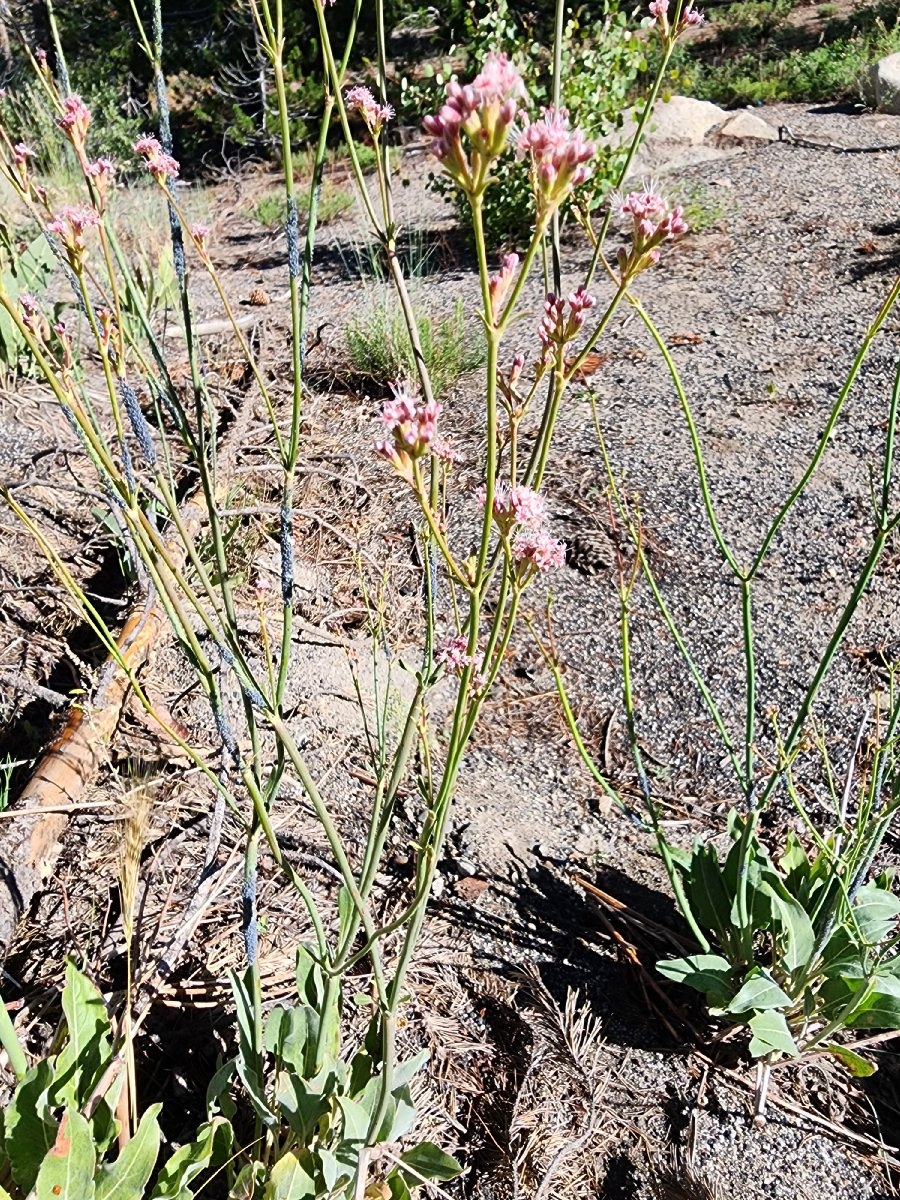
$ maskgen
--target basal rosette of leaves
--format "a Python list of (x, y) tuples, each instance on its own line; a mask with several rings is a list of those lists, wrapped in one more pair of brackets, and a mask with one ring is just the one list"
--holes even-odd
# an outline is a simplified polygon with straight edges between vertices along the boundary
[[(605, 143), (603, 139), (621, 127), (628, 108), (627, 98), (639, 74), (646, 68), (646, 47), (617, 0), (607, 0), (598, 10), (576, 9), (565, 24), (562, 48), (562, 105), (568, 109), (572, 125), (579, 127), (598, 145), (590, 182), (579, 195), (579, 206), (589, 210), (599, 204), (617, 181), (628, 148)], [(464, 47), (451, 47), (444, 70), (432, 73), (416, 83), (407, 78), (402, 81), (402, 105), (411, 118), (433, 109), (446, 81), (457, 76), (451, 66), (463, 53), (467, 63), (480, 63), (491, 50), (506, 50), (525, 82), (532, 120), (552, 101), (552, 57), (547, 45), (506, 0), (488, 6), (470, 4)], [(493, 169), (494, 184), (486, 193), (484, 203), (485, 231), (492, 245), (516, 247), (527, 241), (533, 224), (532, 188), (527, 174), (510, 151)], [(468, 224), (465, 200), (442, 173), (433, 172), (430, 185), (453, 204), (465, 229)]]
[[(854, 1074), (870, 1074), (873, 1068), (856, 1054), (828, 1041), (840, 1029), (900, 1029), (900, 958), (897, 930), (900, 903), (887, 873), (865, 883), (870, 855), (843, 854), (837, 832), (822, 842), (815, 855), (808, 854), (796, 834), (789, 833), (783, 855), (775, 860), (739, 816), (733, 814), (729, 829), (731, 844), (723, 858), (711, 843), (698, 840), (690, 852), (668, 847), (684, 893), (684, 904), (711, 944), (705, 952), (657, 963), (662, 975), (704, 994), (710, 1013), (726, 1022), (750, 1027), (749, 1053), (756, 1058), (791, 1056), (816, 1048), (836, 1054)], [(746, 904), (739, 903), (742, 861), (746, 862)]]
[[(239, 1028), (237, 1055), (222, 1065), (209, 1083), (206, 1097), (207, 1117), (194, 1136), (157, 1165), (161, 1144), (160, 1103), (148, 1107), (127, 1143), (116, 1145), (122, 1127), (117, 1115), (125, 1076), (104, 999), (91, 981), (69, 961), (62, 996), (64, 1023), (60, 1049), (21, 1071), (16, 1090), (0, 1119), (0, 1200), (52, 1200), (60, 1196), (77, 1200), (190, 1200), (203, 1192), (212, 1174), (225, 1174), (229, 1197), (250, 1196), (259, 1184), (268, 1200), (348, 1195), (372, 1115), (380, 1103), (376, 1021), (369, 1036), (351, 1058), (341, 1058), (339, 992), (326, 1002), (325, 980), (309, 954), (301, 948), (297, 960), (298, 1003), (274, 1006), (265, 1023), (263, 1067), (253, 1045), (253, 1007), (243, 977), (231, 975)], [(457, 1162), (427, 1140), (401, 1153), (381, 1181), (391, 1197), (404, 1200), (425, 1181), (445, 1182), (460, 1172)], [(408, 1130), (415, 1115), (409, 1085), (428, 1057), (425, 1050), (396, 1065), (379, 1135), (390, 1141)], [(229, 1093), (235, 1080), (263, 1126), (277, 1134), (277, 1151), (264, 1161), (249, 1154), (232, 1122), (239, 1112)], [(325, 1052), (317, 1036), (322, 1023), (328, 1024)]]

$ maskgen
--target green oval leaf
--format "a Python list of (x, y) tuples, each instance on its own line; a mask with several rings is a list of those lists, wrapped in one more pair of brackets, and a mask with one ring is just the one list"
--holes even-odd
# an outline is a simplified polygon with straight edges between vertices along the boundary
[(89, 1122), (75, 1109), (67, 1108), (62, 1118), (54, 1145), (47, 1153), (39, 1170), (35, 1187), (35, 1200), (93, 1200), (95, 1195), (94, 1180), (96, 1157)]
[(798, 1056), (798, 1050), (783, 1013), (776, 1011), (763, 1011), (755, 1014), (748, 1023), (753, 1035), (749, 1047), (750, 1053), (754, 1058), (763, 1057), (774, 1052), (785, 1053), (792, 1057)]
[(443, 1151), (433, 1142), (423, 1141), (400, 1156), (403, 1163), (410, 1167), (412, 1178), (407, 1181), (412, 1185), (427, 1180), (449, 1181), (461, 1173), (462, 1167), (454, 1158)]
[(724, 1007), (733, 993), (732, 977), (733, 973), (731, 966), (724, 957), (712, 954), (697, 954), (678, 959), (659, 961), (656, 965), (659, 972), (667, 978), (692, 988), (706, 995), (709, 1003), (714, 1007)]
[(791, 1007), (792, 1000), (767, 972), (757, 966), (749, 971), (743, 985), (728, 1005), (726, 1010), (730, 1015), (762, 1010), (774, 1010)]
[(157, 1117), (162, 1105), (156, 1103), (144, 1113), (134, 1136), (125, 1146), (114, 1163), (102, 1168), (96, 1182), (96, 1200), (141, 1200), (158, 1156), (160, 1141), (160, 1133)]
[(306, 1197), (313, 1197), (317, 1194), (314, 1179), (300, 1161), (298, 1154), (292, 1151), (284, 1155), (271, 1170), (264, 1194), (264, 1200), (302, 1200)]
[(829, 1044), (823, 1047), (825, 1051), (841, 1061), (851, 1075), (857, 1078), (865, 1078), (874, 1074), (877, 1068), (871, 1061), (846, 1047), (835, 1044)]

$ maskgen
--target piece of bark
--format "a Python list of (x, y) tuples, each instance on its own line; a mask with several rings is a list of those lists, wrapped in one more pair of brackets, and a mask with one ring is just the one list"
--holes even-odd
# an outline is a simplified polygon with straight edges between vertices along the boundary
[[(90, 706), (73, 705), (64, 728), (42, 757), (14, 807), (26, 811), (7, 820), (0, 836), (0, 956), (5, 955), (20, 919), (53, 872), (61, 848), (60, 840), (69, 820), (67, 812), (34, 812), (41, 808), (55, 809), (76, 804), (84, 789), (92, 783), (107, 756), (107, 745), (114, 731), (129, 690), (129, 676), (113, 657), (106, 664)], [(160, 635), (164, 614), (159, 604), (143, 605), (130, 616), (117, 642), (120, 653), (132, 671), (139, 667)]]

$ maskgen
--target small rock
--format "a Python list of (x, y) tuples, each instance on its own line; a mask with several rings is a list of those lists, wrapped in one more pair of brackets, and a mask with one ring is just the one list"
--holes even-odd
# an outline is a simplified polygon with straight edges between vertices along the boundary
[(459, 880), (453, 886), (453, 890), (456, 896), (465, 902), (474, 903), (490, 885), (488, 880), (478, 878), (470, 876)]
[(748, 111), (741, 111), (736, 113), (721, 126), (714, 134), (714, 140), (719, 143), (726, 142), (737, 142), (741, 143), (777, 140), (778, 135), (776, 130), (763, 119)]
[(475, 863), (468, 859), (464, 858), (458, 858), (455, 862), (456, 869), (460, 877), (465, 877), (477, 875), (477, 867)]

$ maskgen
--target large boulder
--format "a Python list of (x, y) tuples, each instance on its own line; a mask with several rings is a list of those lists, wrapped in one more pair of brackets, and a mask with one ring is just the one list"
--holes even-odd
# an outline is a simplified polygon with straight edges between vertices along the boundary
[[(729, 112), (712, 103), (682, 96), (674, 96), (656, 106), (643, 143), (636, 156), (630, 173), (632, 178), (680, 168), (711, 159), (721, 158), (742, 148), (777, 139), (777, 132), (760, 117), (748, 111)], [(635, 134), (636, 120), (629, 116), (618, 130), (607, 140), (614, 145), (627, 144)]]
[(727, 120), (728, 114), (718, 106), (710, 102), (677, 95), (656, 105), (650, 124), (650, 136), (654, 141), (698, 145), (702, 144), (707, 134), (716, 126)]
[(863, 94), (867, 103), (880, 111), (900, 115), (900, 53), (895, 53), (884, 58), (869, 68), (868, 73), (863, 79)]

